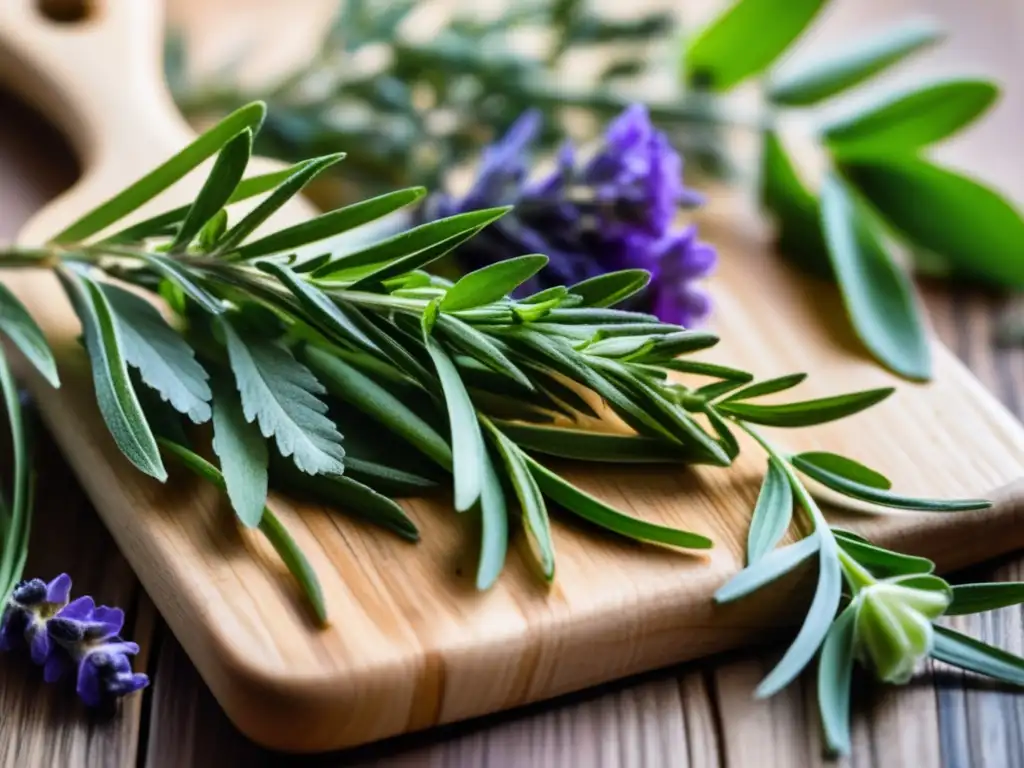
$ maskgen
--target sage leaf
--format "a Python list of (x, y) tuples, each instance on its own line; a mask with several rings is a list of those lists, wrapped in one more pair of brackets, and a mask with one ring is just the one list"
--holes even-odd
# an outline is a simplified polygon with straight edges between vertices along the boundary
[(282, 456), (291, 458), (299, 469), (310, 475), (343, 472), (343, 456), (342, 437), (325, 413), (328, 407), (317, 397), (326, 390), (305, 366), (295, 360), (290, 351), (273, 340), (239, 332), (229, 321), (220, 320), (220, 328), (224, 335), (231, 367), (247, 421), (258, 421), (261, 433), (267, 438), (274, 437), (278, 450)]
[(156, 442), (131, 383), (123, 350), (123, 343), (116, 318), (109, 303), (97, 284), (87, 276), (67, 268), (58, 268), (56, 272), (82, 325), (85, 346), (89, 356), (97, 402), (111, 435), (118, 447), (130, 462), (143, 472), (162, 482), (167, 476)]
[(1019, 212), (996, 192), (972, 179), (917, 158), (907, 157), (856, 159), (841, 163), (840, 171), (875, 207), (899, 231), (918, 246), (946, 258), (959, 275), (1001, 286), (1024, 289), (1024, 265), (1020, 245), (1024, 240), (1024, 223)]
[(794, 428), (815, 425), (844, 418), (866, 409), (880, 402), (894, 391), (891, 387), (865, 391), (806, 401), (776, 405), (757, 405), (745, 402), (724, 402), (717, 405), (720, 410), (748, 422), (770, 426)]
[(931, 654), (933, 658), (966, 670), (989, 676), (1014, 685), (1024, 686), (1024, 659), (946, 627), (935, 625), (934, 645)]
[(213, 167), (191, 206), (169, 248), (171, 254), (184, 252), (206, 223), (212, 219), (227, 203), (242, 177), (250, 159), (253, 136), (249, 129), (245, 129), (230, 140), (221, 150)]
[(262, 518), (268, 491), (268, 456), (266, 444), (258, 425), (247, 421), (237, 394), (229, 381), (222, 381), (218, 376), (215, 380), (213, 404), (213, 435), (212, 447), (219, 459), (227, 494), (233, 508), (240, 521), (249, 529), (258, 526)]
[(890, 96), (859, 110), (856, 114), (825, 126), (822, 132), (829, 147), (842, 157), (888, 156), (911, 152), (948, 137), (973, 121), (992, 104), (998, 94), (998, 86), (987, 80), (961, 79), (932, 84), (922, 88)]
[(596, 275), (573, 285), (566, 291), (581, 298), (580, 306), (589, 307), (610, 307), (623, 301), (644, 289), (652, 279), (648, 270), (638, 269), (628, 269)]
[(620, 434), (590, 430), (499, 421), (500, 430), (516, 444), (527, 450), (563, 458), (595, 462), (626, 463), (681, 463), (690, 458), (682, 446), (638, 435)]
[(944, 615), (961, 615), (977, 613), (1020, 604), (1024, 602), (1024, 582), (1005, 582), (952, 585), (952, 601)]
[(875, 577), (888, 578), (895, 576), (930, 574), (934, 569), (934, 563), (926, 558), (907, 555), (880, 548), (869, 543), (852, 538), (845, 532), (833, 529), (839, 545), (843, 550), (861, 565), (868, 569)]
[(858, 206), (843, 183), (830, 173), (824, 181), (821, 192), (821, 214), (831, 262), (848, 315), (859, 338), (877, 359), (896, 373), (915, 380), (931, 379), (931, 357), (929, 343), (911, 282), (886, 250), (867, 212)]
[(743, 569), (716, 591), (714, 598), (717, 603), (727, 603), (743, 597), (772, 582), (791, 571), (809, 558), (820, 549), (821, 537), (815, 534), (804, 538), (795, 543), (769, 552)]
[(745, 387), (728, 396), (723, 402), (730, 402), (750, 399), (780, 392), (795, 387), (807, 379), (807, 373), (797, 373), (758, 382)]
[(104, 283), (99, 285), (115, 315), (122, 341), (124, 357), (129, 364), (138, 369), (142, 381), (160, 394), (161, 398), (196, 424), (204, 423), (211, 418), (210, 400), (212, 395), (208, 382), (208, 375), (195, 358), (195, 354), (177, 331), (170, 327), (153, 305), (144, 299), (113, 284)]
[[(310, 603), (316, 617), (321, 624), (327, 624), (327, 613), (319, 580), (304, 554), (271, 509), (264, 508), (258, 528), (278, 554), (290, 572), (295, 577)], [(164, 438), (159, 438), (160, 445), (194, 473), (224, 491), (226, 487), (223, 475), (218, 468), (186, 447)]]
[(991, 502), (977, 499), (951, 500), (943, 500), (916, 498), (897, 495), (881, 489), (853, 481), (805, 460), (799, 455), (792, 457), (793, 466), (809, 477), (838, 492), (851, 497), (883, 506), (921, 511), (943, 512), (966, 511), (985, 509), (991, 506)]
[(481, 516), (481, 548), (476, 580), (476, 588), (481, 591), (490, 589), (497, 580), (504, 566), (507, 553), (508, 535), (508, 522), (506, 501), (500, 477), (497, 473), (489, 453), (481, 438), (479, 454), (480, 473), (481, 471), (479, 504)]
[(747, 542), (747, 557), (748, 565), (755, 564), (773, 550), (788, 530), (792, 519), (793, 503), (792, 489), (785, 471), (776, 459), (769, 458), (763, 483), (752, 515)]
[(827, 749), (831, 754), (846, 755), (850, 750), (850, 705), (851, 685), (854, 662), (854, 650), (856, 606), (851, 605), (846, 608), (833, 623), (826, 636), (820, 654), (817, 682), (818, 703)]
[(441, 311), (450, 312), (486, 305), (503, 298), (542, 269), (548, 263), (548, 257), (543, 255), (527, 255), (499, 261), (463, 275), (447, 292), (441, 304)]
[(933, 22), (915, 20), (891, 28), (868, 39), (859, 39), (837, 50), (815, 60), (788, 66), (784, 64), (771, 78), (768, 90), (768, 98), (773, 103), (786, 106), (805, 106), (817, 103), (859, 84), (941, 38), (943, 33)]
[(806, 452), (799, 454), (801, 463), (813, 466), (860, 484), (883, 490), (891, 489), (891, 481), (880, 473), (856, 461), (840, 455), (828, 452)]
[(309, 220), (280, 230), (241, 246), (234, 253), (236, 259), (249, 260), (262, 256), (291, 251), (301, 246), (321, 241), (383, 217), (420, 199), (425, 193), (425, 189), (417, 187), (389, 193), (334, 210)]
[(774, 669), (761, 682), (754, 693), (757, 698), (768, 698), (784, 688), (798, 676), (818, 651), (830, 629), (838, 608), (842, 594), (842, 574), (835, 540), (830, 536), (819, 536), (818, 560), (819, 564), (818, 584), (810, 607), (798, 635)]
[(56, 388), (60, 386), (56, 364), (51, 350), (41, 329), (15, 295), (4, 285), (0, 282), (0, 329), (52, 387)]
[(744, 80), (765, 70), (783, 53), (808, 25), (825, 4), (824, 0), (793, 0), (781, 4), (772, 0), (738, 0), (725, 13), (719, 16), (686, 47), (683, 59), (684, 73), (689, 84), (717, 91), (727, 91)]
[(560, 506), (595, 525), (632, 539), (688, 549), (707, 549), (713, 547), (713, 542), (705, 536), (690, 532), (651, 523), (621, 513), (567, 482), (532, 458), (524, 454), (524, 459), (542, 492)]
[(218, 151), (240, 132), (246, 130), (257, 131), (266, 113), (266, 106), (261, 102), (254, 102), (244, 106), (227, 116), (181, 151), (136, 182), (78, 219), (52, 238), (53, 242), (60, 243), (81, 242), (131, 213), (178, 181)]

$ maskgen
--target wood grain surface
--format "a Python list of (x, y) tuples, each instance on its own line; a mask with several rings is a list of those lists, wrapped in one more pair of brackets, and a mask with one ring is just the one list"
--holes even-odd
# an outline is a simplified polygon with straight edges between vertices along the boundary
[[(592, 765), (786, 765), (818, 762), (820, 752), (811, 689), (797, 687), (768, 703), (750, 701), (750, 690), (774, 659), (775, 651), (760, 656), (732, 656), (681, 668), (512, 715), (312, 761), (325, 764), (452, 765)], [(169, 634), (162, 631), (159, 653), (152, 655), (156, 678), (147, 720), (127, 707), (114, 725), (122, 751), (87, 752), (96, 739), (83, 732), (80, 710), (49, 712), (17, 710), (17, 717), (5, 717), (2, 727), (3, 753), (12, 765), (26, 756), (8, 745), (37, 744), (34, 754), (60, 764), (122, 764), (133, 761), (134, 732), (145, 731), (146, 743), (137, 756), (141, 763), (163, 765), (231, 763), (276, 764), (283, 758), (254, 748), (232, 729)], [(929, 670), (910, 687), (858, 693), (854, 762), (859, 765), (1008, 765), (1021, 760), (1019, 748), (1024, 698), (958, 674)], [(993, 351), (991, 329), (1005, 308), (997, 297), (924, 287), (936, 331), (1000, 399), (1020, 414), (1024, 360), (1019, 352)], [(27, 205), (54, 186), (18, 186), (17, 182), (51, 161), (45, 144), (35, 156), (16, 147), (18, 139), (36, 132), (16, 113), (2, 125), (3, 193)], [(962, 629), (1020, 652), (1021, 612), (1016, 609), (958, 621)], [(1007, 3), (1003, 24), (965, 16), (957, 31), (984, 24), (988, 35), (975, 37), (985, 53), (998, 48), (1017, 11)], [(1003, 165), (1020, 167), (1020, 152), (1009, 132), (1003, 138)], [(1019, 564), (1010, 561), (994, 572), (996, 578), (1020, 578)], [(64, 488), (60, 506), (75, 510), (75, 490)], [(5, 675), (18, 673), (8, 660), (0, 669)], [(16, 110), (7, 102), (0, 109), (5, 118)], [(992, 569), (974, 575), (990, 577)]]

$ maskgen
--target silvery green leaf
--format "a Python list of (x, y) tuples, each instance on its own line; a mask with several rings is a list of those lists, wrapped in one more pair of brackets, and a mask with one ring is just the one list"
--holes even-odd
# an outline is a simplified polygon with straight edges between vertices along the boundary
[(580, 306), (589, 307), (610, 307), (621, 302), (645, 288), (650, 281), (650, 272), (642, 269), (628, 269), (598, 275), (579, 282), (565, 290), (569, 293), (581, 297)]
[(819, 570), (817, 587), (809, 609), (797, 637), (773, 670), (761, 681), (755, 693), (758, 698), (770, 697), (785, 687), (800, 674), (817, 652), (830, 629), (842, 596), (842, 574), (835, 541), (832, 537), (818, 534), (819, 541), (818, 554)]
[(508, 535), (508, 519), (507, 506), (501, 479), (497, 472), (490, 454), (481, 436), (479, 462), (481, 475), (479, 504), (481, 516), (481, 536), (480, 555), (476, 579), (476, 589), (483, 591), (491, 588), (497, 580), (504, 566), (507, 553)]
[(883, 475), (849, 458), (829, 452), (805, 452), (799, 454), (800, 462), (840, 476), (854, 482), (882, 490), (887, 490), (891, 488), (891, 481)]
[(1015, 685), (1024, 686), (1024, 659), (960, 633), (946, 627), (935, 625), (934, 645), (931, 652), (932, 657), (949, 664)]
[(258, 421), (261, 433), (267, 438), (274, 437), (278, 450), (283, 457), (290, 457), (298, 468), (308, 474), (342, 473), (344, 452), (341, 435), (326, 414), (327, 407), (317, 396), (326, 391), (305, 366), (295, 360), (290, 351), (272, 339), (241, 332), (229, 321), (221, 320), (219, 325), (224, 335), (231, 367), (247, 421)]
[(730, 402), (750, 399), (776, 393), (795, 387), (807, 379), (807, 373), (796, 373), (758, 382), (745, 387), (729, 395), (723, 402)]
[(510, 422), (498, 422), (501, 431), (515, 443), (526, 450), (563, 458), (595, 462), (628, 463), (684, 463), (692, 458), (682, 446), (638, 435), (610, 433), (587, 429), (538, 425)]
[(1020, 604), (1024, 602), (1024, 582), (1002, 582), (995, 583), (960, 584), (952, 586), (952, 602), (946, 611), (946, 615), (960, 615), (977, 613)]
[(747, 544), (747, 557), (748, 565), (755, 564), (773, 550), (788, 530), (792, 518), (793, 502), (792, 489), (785, 471), (776, 459), (769, 457), (765, 477), (752, 515)]
[(526, 255), (499, 261), (463, 275), (447, 292), (441, 304), (441, 311), (451, 312), (485, 305), (506, 297), (517, 287), (540, 271), (548, 263), (548, 257), (543, 255)]
[(193, 351), (178, 332), (169, 326), (153, 305), (144, 299), (113, 284), (105, 283), (99, 285), (116, 316), (126, 361), (139, 370), (142, 381), (159, 393), (162, 399), (197, 424), (209, 421), (211, 414), (210, 404), (211, 393), (206, 372), (196, 360)]
[(425, 193), (425, 189), (417, 187), (389, 193), (325, 213), (317, 217), (280, 230), (241, 246), (234, 252), (238, 259), (248, 260), (267, 255), (292, 251), (301, 246), (321, 241), (381, 218), (422, 198)]
[(180, 288), (184, 293), (195, 301), (206, 311), (212, 314), (221, 314), (224, 310), (224, 304), (217, 297), (210, 293), (201, 285), (200, 278), (185, 264), (173, 258), (153, 253), (144, 253), (139, 256), (156, 270), (165, 276)]
[(768, 99), (776, 104), (788, 106), (803, 106), (814, 104), (853, 87), (941, 38), (943, 32), (932, 22), (914, 20), (886, 30), (867, 39), (858, 39), (815, 60), (790, 66), (785, 64), (771, 78), (768, 93)]
[(929, 343), (912, 283), (888, 253), (868, 213), (858, 205), (844, 184), (830, 173), (823, 183), (821, 193), (821, 215), (831, 263), (848, 315), (859, 338), (877, 359), (897, 373), (915, 380), (928, 380), (931, 376), (931, 356)]
[[(13, 493), (10, 509), (0, 509), (0, 538), (2, 545), (0, 552), (0, 598), (5, 606), (11, 591), (21, 579), (27, 556), (33, 509), (34, 475), (30, 457), (29, 436), (26, 430), (17, 386), (2, 348), (0, 346), (0, 386), (2, 390), (13, 456)], [(0, 505), (6, 507), (6, 502), (0, 498)]]
[(219, 213), (227, 203), (242, 177), (250, 159), (253, 135), (250, 129), (244, 129), (227, 143), (221, 150), (213, 167), (191, 206), (168, 250), (173, 254), (184, 252), (207, 222)]
[(437, 327), (443, 336), (456, 347), (493, 370), (511, 378), (530, 392), (534, 389), (532, 382), (505, 354), (492, 340), (469, 325), (452, 316), (440, 314)]
[(815, 534), (804, 538), (795, 543), (769, 552), (742, 570), (716, 591), (714, 598), (717, 603), (726, 603), (740, 598), (779, 578), (795, 568), (820, 549), (820, 536)]
[(131, 383), (124, 355), (122, 339), (114, 313), (104, 294), (92, 279), (71, 269), (59, 268), (57, 274), (81, 322), (86, 349), (89, 355), (97, 402), (112, 437), (123, 454), (140, 470), (162, 482), (167, 476), (156, 442)]
[(715, 406), (721, 411), (747, 422), (772, 426), (789, 428), (811, 426), (848, 417), (881, 402), (893, 392), (893, 388), (881, 388), (872, 390), (799, 402), (774, 405), (757, 405), (746, 402), (724, 402)]
[(817, 682), (818, 703), (827, 749), (831, 754), (846, 755), (850, 750), (850, 705), (851, 685), (854, 662), (854, 647), (856, 606), (850, 605), (835, 620), (827, 634), (820, 654)]
[(45, 379), (52, 386), (56, 388), (60, 386), (55, 360), (44, 335), (38, 325), (15, 295), (4, 285), (0, 283), (0, 329)]
[(53, 237), (53, 242), (64, 243), (82, 242), (87, 238), (128, 215), (178, 181), (218, 151), (242, 131), (246, 130), (257, 131), (266, 113), (266, 106), (261, 102), (254, 102), (240, 108), (203, 133), (187, 147), (139, 180), (77, 220)]
[(973, 121), (992, 104), (998, 94), (998, 87), (989, 80), (961, 79), (936, 83), (894, 95), (888, 95), (847, 117), (825, 126), (823, 131), (825, 140), (832, 151), (844, 157), (888, 156), (912, 152), (951, 135)]
[(224, 478), (227, 495), (240, 521), (248, 528), (259, 526), (266, 503), (268, 487), (268, 454), (265, 440), (257, 423), (246, 421), (238, 394), (228, 379), (222, 380), (214, 378), (213, 417), (213, 449), (220, 461), (220, 468)]
[(832, 529), (841, 549), (878, 578), (886, 578), (894, 576), (913, 574), (928, 574), (934, 570), (934, 563), (926, 558), (907, 555), (884, 549), (852, 537), (847, 532), (836, 529)]

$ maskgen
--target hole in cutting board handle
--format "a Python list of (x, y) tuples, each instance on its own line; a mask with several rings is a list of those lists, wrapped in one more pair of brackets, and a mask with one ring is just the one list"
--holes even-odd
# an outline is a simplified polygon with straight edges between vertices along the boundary
[(98, 10), (98, 0), (36, 0), (37, 10), (42, 16), (51, 21), (63, 24), (75, 24), (83, 22), (95, 15)]

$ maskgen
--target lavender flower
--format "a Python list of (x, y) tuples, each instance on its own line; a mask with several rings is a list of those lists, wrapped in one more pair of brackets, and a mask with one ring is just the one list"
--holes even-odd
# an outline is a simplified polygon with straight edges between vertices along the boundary
[(461, 199), (442, 194), (430, 198), (423, 212), (429, 220), (490, 206), (515, 205), (515, 209), (456, 252), (461, 267), (472, 269), (523, 253), (538, 252), (550, 256), (549, 266), (520, 290), (529, 292), (560, 284), (571, 284), (615, 269), (644, 268), (652, 274), (651, 284), (630, 308), (651, 311), (666, 322), (689, 326), (703, 319), (710, 312), (710, 301), (696, 282), (712, 273), (717, 258), (714, 249), (698, 240), (695, 227), (672, 229), (679, 206), (697, 207), (703, 200), (682, 183), (682, 160), (663, 134), (654, 128), (643, 105), (632, 105), (608, 125), (601, 146), (584, 161), (568, 142), (558, 153), (554, 168), (546, 177), (530, 182), (528, 169), (529, 149), (540, 128), (540, 114), (534, 111), (524, 113), (501, 139), (485, 150), (473, 185)]
[(149, 684), (146, 674), (133, 673), (128, 657), (138, 653), (139, 646), (119, 637), (125, 620), (122, 609), (96, 605), (92, 597), (86, 596), (69, 602), (71, 580), (65, 573), (48, 584), (38, 579), (22, 582), (13, 592), (0, 623), (0, 650), (9, 650), (28, 642), (34, 663), (44, 666), (44, 680), (54, 683), (77, 665), (77, 693), (89, 707), (110, 706), (119, 697), (139, 690)]

